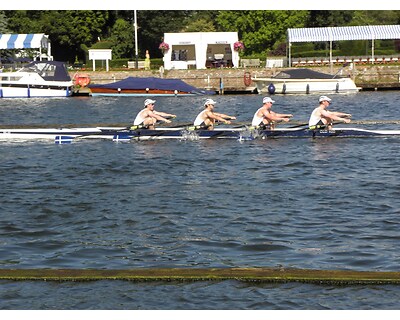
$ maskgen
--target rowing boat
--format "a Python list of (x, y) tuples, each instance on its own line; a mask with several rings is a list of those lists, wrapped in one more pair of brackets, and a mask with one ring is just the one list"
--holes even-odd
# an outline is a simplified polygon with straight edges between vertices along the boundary
[(370, 130), (358, 128), (342, 128), (331, 130), (322, 129), (314, 130), (300, 128), (284, 128), (276, 130), (266, 130), (243, 128), (217, 128), (211, 131), (209, 130), (198, 130), (192, 131), (184, 129), (178, 130), (167, 130), (163, 129), (149, 130), (144, 129), (131, 131), (122, 131), (116, 132), (113, 138), (115, 141), (136, 140), (148, 140), (171, 139), (189, 140), (208, 139), (225, 139), (248, 140), (261, 139), (284, 138), (312, 138), (335, 137), (377, 137), (400, 136), (400, 130)]
[(58, 143), (68, 143), (78, 139), (106, 139), (116, 141), (147, 140), (175, 139), (182, 140), (219, 139), (253, 140), (258, 139), (291, 138), (311, 138), (344, 137), (352, 138), (363, 137), (381, 137), (400, 136), (400, 130), (372, 130), (357, 128), (339, 128), (331, 130), (322, 129), (312, 130), (305, 128), (282, 128), (274, 130), (263, 130), (250, 127), (230, 128), (216, 128), (213, 130), (206, 130), (202, 129), (196, 130), (186, 127), (172, 128), (164, 127), (160, 127), (153, 130), (149, 129), (139, 129), (133, 130), (122, 127), (80, 127), (76, 128), (50, 128), (0, 129), (0, 140), (52, 140)]

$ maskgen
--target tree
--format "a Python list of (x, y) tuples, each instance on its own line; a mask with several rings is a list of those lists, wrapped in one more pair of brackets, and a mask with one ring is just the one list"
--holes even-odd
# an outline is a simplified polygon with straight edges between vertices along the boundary
[(52, 54), (59, 60), (63, 60), (74, 61), (76, 55), (82, 56), (84, 54), (80, 48), (82, 44), (90, 46), (93, 43), (106, 32), (108, 32), (108, 11), (80, 11), (74, 10), (58, 11), (54, 10), (48, 11), (28, 11), (21, 10), (17, 11), (7, 11), (6, 13), (9, 19), (9, 28), (15, 33), (47, 33), (52, 43)]
[(286, 38), (286, 32), (288, 28), (304, 27), (308, 16), (308, 11), (281, 11), (277, 10), (271, 11), (255, 11), (221, 11), (216, 18), (217, 22), (223, 31), (238, 31), (240, 39), (244, 42), (246, 49), (246, 53), (265, 53), (281, 42), (284, 42)]
[(184, 32), (215, 32), (216, 30), (214, 25), (212, 21), (209, 21), (205, 19), (201, 18), (198, 19), (188, 23), (188, 25), (181, 31)]
[(332, 10), (328, 11), (322, 10), (312, 10), (309, 14), (308, 20), (306, 22), (306, 27), (328, 27), (347, 26), (353, 19), (355, 11), (349, 10), (344, 11), (338, 10)]
[(360, 11), (355, 11), (352, 20), (350, 24), (355, 26), (358, 25), (383, 25), (400, 24), (400, 11), (387, 11), (365, 10)]
[(134, 43), (134, 39), (133, 35), (134, 33), (132, 24), (127, 21), (123, 19), (119, 18), (115, 23), (111, 31), (111, 35), (109, 39), (112, 43), (113, 56), (116, 58), (129, 58), (133, 57)]
[(137, 15), (138, 23), (138, 41), (140, 50), (143, 56), (144, 50), (149, 50), (151, 57), (162, 57), (162, 52), (157, 48), (162, 41), (165, 33), (174, 32), (179, 32), (184, 29), (187, 23), (193, 16), (193, 11), (182, 10), (164, 11), (154, 11), (151, 10), (147, 11), (138, 11)]
[(5, 33), (9, 33), (8, 24), (8, 20), (4, 12), (5, 11), (0, 11), (0, 34)]

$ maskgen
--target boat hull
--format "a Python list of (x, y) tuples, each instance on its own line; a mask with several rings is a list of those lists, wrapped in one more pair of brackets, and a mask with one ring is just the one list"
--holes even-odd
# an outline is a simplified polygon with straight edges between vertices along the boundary
[(332, 130), (327, 130), (321, 129), (315, 130), (292, 128), (286, 128), (275, 130), (263, 130), (244, 128), (217, 128), (214, 130), (189, 130), (185, 127), (177, 128), (158, 128), (154, 130), (144, 129), (131, 130), (120, 127), (97, 127), (93, 128), (58, 128), (50, 129), (46, 128), (6, 129), (0, 129), (0, 141), (23, 140), (52, 140), (58, 143), (71, 142), (77, 139), (105, 139), (117, 141), (146, 140), (161, 140), (166, 139), (189, 140), (216, 139), (228, 139), (243, 140), (289, 138), (327, 138), (331, 137), (346, 138), (379, 137), (389, 137), (396, 136), (400, 137), (400, 130), (369, 130), (357, 128), (340, 128)]
[(62, 136), (74, 138), (81, 137), (94, 137), (98, 136), (102, 134), (102, 130), (97, 128), (25, 128), (23, 129), (0, 129), (0, 140), (55, 140), (57, 137)]
[(186, 96), (210, 94), (216, 94), (213, 92), (197, 88), (189, 85), (180, 79), (170, 79), (151, 77), (128, 77), (128, 78), (115, 82), (104, 84), (91, 84), (87, 86), (91, 91), (91, 96)]
[(94, 88), (90, 88), (91, 94), (93, 96), (144, 96), (152, 96), (150, 97), (157, 96), (195, 96), (196, 94), (188, 92), (176, 92), (172, 90), (141, 90), (119, 89), (121, 90), (115, 89)]
[[(313, 94), (311, 93), (320, 94), (345, 93), (355, 93), (360, 90), (351, 78), (319, 79), (287, 79), (265, 78), (254, 78), (252, 79), (256, 86), (258, 93), (263, 94), (269, 93), (272, 94)], [(271, 89), (271, 83), (273, 86)]]
[(72, 87), (67, 86), (65, 87), (42, 85), (44, 86), (36, 86), (20, 85), (16, 86), (10, 85), (5, 86), (0, 84), (0, 98), (33, 98), (56, 97), (68, 97), (72, 95)]
[(72, 91), (73, 83), (67, 71), (64, 63), (55, 61), (36, 61), (27, 65), (15, 72), (4, 72), (0, 73), (0, 98), (17, 98), (68, 97), (72, 95)]

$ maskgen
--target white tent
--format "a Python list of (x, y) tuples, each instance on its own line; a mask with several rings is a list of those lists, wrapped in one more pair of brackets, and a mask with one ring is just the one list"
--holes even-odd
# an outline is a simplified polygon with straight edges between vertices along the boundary
[(212, 66), (214, 62), (222, 59), (226, 63), (230, 63), (235, 67), (239, 67), (239, 53), (233, 50), (234, 43), (238, 41), (238, 36), (237, 32), (189, 32), (185, 33), (164, 33), (164, 42), (169, 45), (169, 50), (164, 52), (164, 67), (166, 70), (175, 69), (186, 69), (192, 66), (198, 69), (204, 69), (208, 66)]
[(52, 60), (51, 53), (51, 44), (48, 35), (43, 34), (0, 34), (0, 49), (38, 49), (39, 53), (40, 60), (42, 60), (42, 48), (47, 49), (46, 59)]
[(400, 39), (400, 25), (372, 25), (368, 26), (358, 26), (336, 27), (308, 28), (287, 29), (289, 48), (289, 66), (291, 66), (291, 44), (294, 42), (330, 42), (330, 60), (332, 64), (332, 41), (355, 40), (372, 40), (372, 60), (374, 57), (374, 40), (379, 39)]

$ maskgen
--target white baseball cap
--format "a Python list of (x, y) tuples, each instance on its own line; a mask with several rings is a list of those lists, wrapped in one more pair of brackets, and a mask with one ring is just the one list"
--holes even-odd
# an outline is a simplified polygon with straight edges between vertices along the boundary
[(144, 105), (145, 107), (150, 104), (154, 104), (156, 101), (157, 100), (147, 99), (144, 101)]
[(269, 97), (264, 97), (263, 100), (263, 104), (271, 102), (269, 103), (274, 103), (276, 102)]
[(204, 106), (211, 104), (211, 105), (215, 105), (217, 103), (215, 101), (211, 99), (207, 99), (204, 104)]
[(331, 99), (329, 97), (325, 96), (320, 96), (319, 101), (319, 102), (326, 101), (331, 102)]

